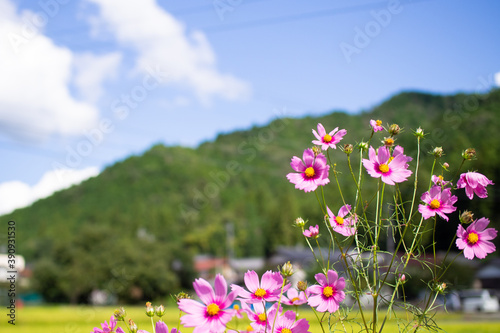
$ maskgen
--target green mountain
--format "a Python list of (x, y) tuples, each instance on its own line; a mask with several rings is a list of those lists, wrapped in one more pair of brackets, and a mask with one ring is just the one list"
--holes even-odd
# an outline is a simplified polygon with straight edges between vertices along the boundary
[[(232, 253), (237, 257), (270, 256), (278, 245), (294, 245), (303, 242), (301, 233), (290, 225), (300, 216), (314, 224), (320, 224), (323, 218), (314, 194), (296, 190), (284, 177), (292, 170), (289, 165), (292, 155), (302, 157), (303, 150), (311, 146), (314, 138), (311, 132), (321, 122), (328, 131), (337, 127), (347, 129), (348, 133), (339, 146), (348, 143), (355, 144), (370, 138), (369, 119), (380, 119), (385, 124), (397, 123), (404, 130), (397, 136), (396, 143), (405, 146), (405, 153), (416, 156), (416, 141), (411, 132), (421, 126), (427, 134), (421, 148), (424, 173), (420, 174), (421, 193), (427, 189), (433, 157), (427, 153), (437, 146), (442, 146), (446, 155), (440, 161), (449, 163), (451, 172), (444, 176), (452, 177), (461, 161), (461, 153), (465, 148), (474, 147), (479, 158), (463, 166), (462, 171), (477, 170), (497, 182), (500, 177), (498, 148), (500, 144), (500, 90), (494, 90), (485, 95), (459, 94), (446, 96), (417, 92), (400, 93), (371, 110), (353, 115), (342, 112), (335, 112), (316, 117), (274, 119), (269, 125), (219, 135), (214, 141), (202, 143), (196, 149), (156, 145), (140, 156), (132, 156), (107, 168), (98, 176), (5, 216), (3, 220), (14, 219), (17, 224), (17, 252), (24, 255), (33, 266), (35, 285), (49, 301), (86, 301), (90, 292), (95, 288), (111, 291), (124, 301), (148, 299), (177, 292), (181, 287), (190, 286), (194, 276), (192, 261), (194, 255), (205, 253), (222, 256)], [(489, 198), (470, 202), (464, 195), (460, 195), (459, 208), (449, 223), (441, 223), (436, 235), (448, 245), (456, 231), (458, 210), (472, 209), (480, 217), (487, 216), (498, 229), (500, 212), (493, 208), (500, 203), (499, 190), (489, 186)], [(338, 149), (331, 154), (345, 198), (353, 198), (354, 190), (345, 155)], [(325, 188), (327, 202), (334, 211), (342, 205), (332, 173), (330, 173), (331, 184)], [(371, 145), (378, 146), (384, 135), (379, 132), (372, 138)], [(358, 170), (359, 160), (353, 152), (352, 163)]]

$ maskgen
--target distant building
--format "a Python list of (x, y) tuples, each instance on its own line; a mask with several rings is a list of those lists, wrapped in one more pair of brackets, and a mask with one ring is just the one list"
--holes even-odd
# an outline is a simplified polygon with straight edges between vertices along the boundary
[(500, 295), (500, 258), (495, 258), (490, 260), (487, 264), (479, 268), (475, 276), (476, 280), (480, 283), (477, 283), (481, 288), (486, 289), (490, 289), (494, 291), (496, 295)]

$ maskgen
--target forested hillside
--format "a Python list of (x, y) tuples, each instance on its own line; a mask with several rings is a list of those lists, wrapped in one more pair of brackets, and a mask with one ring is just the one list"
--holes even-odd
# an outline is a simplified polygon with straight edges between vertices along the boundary
[[(320, 225), (322, 218), (315, 194), (296, 190), (284, 177), (291, 171), (290, 160), (293, 155), (301, 157), (304, 149), (311, 146), (314, 138), (311, 132), (321, 122), (328, 131), (336, 127), (347, 130), (347, 134), (339, 145), (356, 144), (370, 137), (369, 119), (380, 119), (385, 124), (397, 123), (404, 130), (398, 135), (396, 143), (404, 146), (407, 154), (416, 155), (416, 141), (411, 132), (420, 126), (427, 135), (423, 142), (422, 155), (425, 173), (419, 174), (422, 192), (426, 190), (432, 158), (427, 152), (437, 146), (442, 146), (445, 154), (441, 161), (450, 163), (450, 179), (461, 162), (461, 151), (472, 146), (477, 152), (477, 160), (465, 164), (461, 171), (477, 170), (500, 184), (500, 159), (498, 154), (500, 142), (500, 91), (496, 90), (484, 95), (461, 94), (446, 96), (415, 92), (406, 92), (397, 95), (371, 110), (353, 115), (342, 112), (333, 112), (320, 117), (290, 118), (277, 119), (266, 126), (219, 135), (215, 140), (201, 144), (196, 148), (155, 146), (139, 156), (132, 156), (107, 168), (98, 176), (3, 217), (17, 221), (17, 250), (33, 265), (35, 282), (49, 301), (85, 301), (93, 288), (112, 289), (122, 300), (130, 300), (130, 289), (140, 290), (140, 297), (148, 298), (177, 291), (181, 286), (190, 285), (193, 277), (192, 262), (193, 255), (206, 253), (224, 257), (231, 249), (237, 257), (270, 256), (278, 245), (294, 245), (304, 241), (299, 230), (290, 226), (298, 216)], [(498, 186), (489, 186), (489, 197), (473, 204), (464, 195), (460, 197), (458, 210), (472, 209), (478, 217), (487, 216), (498, 229), (500, 213), (496, 208), (500, 204)], [(346, 197), (353, 196), (354, 186), (346, 165), (346, 155), (339, 150), (330, 153)], [(335, 182), (331, 173), (331, 183), (324, 190), (333, 210), (341, 206)], [(443, 222), (438, 231), (438, 238), (451, 240), (458, 225), (451, 218), (449, 223)], [(378, 132), (372, 140), (372, 145), (378, 146), (385, 134)], [(234, 238), (227, 239), (228, 228), (234, 230)], [(353, 153), (353, 164), (358, 168), (357, 154)], [(414, 160), (409, 167), (414, 169)]]

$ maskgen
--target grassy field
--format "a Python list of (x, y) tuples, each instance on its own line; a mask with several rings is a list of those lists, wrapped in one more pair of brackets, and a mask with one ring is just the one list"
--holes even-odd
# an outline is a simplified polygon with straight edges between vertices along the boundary
[[(48, 306), (40, 307), (24, 307), (16, 310), (16, 326), (8, 324), (7, 308), (4, 310), (0, 320), (0, 333), (90, 333), (94, 327), (100, 327), (101, 322), (108, 320), (115, 308), (110, 307), (70, 306)], [(477, 333), (500, 333), (500, 315), (490, 316), (466, 315), (459, 313), (437, 313), (436, 320), (439, 325), (445, 332), (456, 333), (472, 332)], [(140, 329), (152, 331), (149, 319), (145, 316), (143, 307), (127, 307), (127, 318), (132, 318), (138, 325)], [(169, 328), (176, 327), (179, 314), (175, 308), (169, 308), (164, 318)], [(310, 321), (311, 325), (310, 332), (322, 332), (312, 312), (304, 310), (301, 314)], [(398, 332), (398, 328), (393, 321), (386, 325), (384, 332)], [(243, 318), (237, 327), (243, 329), (248, 324)], [(193, 329), (181, 329), (182, 333), (190, 333)], [(357, 332), (349, 328), (346, 332)]]

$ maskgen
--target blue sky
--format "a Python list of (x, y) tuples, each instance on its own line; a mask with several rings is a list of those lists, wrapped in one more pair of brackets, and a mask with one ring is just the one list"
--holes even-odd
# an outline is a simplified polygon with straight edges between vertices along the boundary
[(0, 126), (0, 151), (2, 158), (0, 177), (0, 213), (5, 213), (100, 172), (105, 167), (134, 154), (140, 154), (156, 143), (196, 147), (201, 142), (214, 139), (217, 134), (264, 124), (276, 117), (287, 116), (298, 117), (338, 110), (356, 112), (369, 109), (402, 90), (417, 90), (442, 93), (487, 91), (500, 82), (500, 51), (498, 35), (500, 31), (500, 2), (484, 0), (398, 0), (385, 1), (363, 0), (324, 0), (308, 1), (288, 0), (195, 0), (191, 1), (155, 0), (51, 0), (29, 1), (0, 0)]

